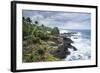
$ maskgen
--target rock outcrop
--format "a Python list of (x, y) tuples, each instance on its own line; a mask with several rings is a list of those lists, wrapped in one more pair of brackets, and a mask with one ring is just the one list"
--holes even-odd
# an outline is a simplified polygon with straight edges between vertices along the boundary
[(68, 51), (68, 48), (71, 48), (75, 51), (78, 49), (76, 48), (70, 44), (74, 42), (69, 38), (65, 37), (63, 37), (63, 43), (60, 45), (58, 45), (58, 49), (52, 52), (53, 55), (58, 58), (63, 59), (67, 57), (69, 54), (70, 56), (70, 51)]

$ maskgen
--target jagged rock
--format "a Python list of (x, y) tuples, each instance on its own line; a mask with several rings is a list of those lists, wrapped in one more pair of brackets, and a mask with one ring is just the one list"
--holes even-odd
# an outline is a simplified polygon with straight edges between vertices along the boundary
[(58, 45), (58, 49), (52, 52), (52, 53), (54, 56), (59, 58), (62, 59), (66, 58), (69, 54), (70, 56), (70, 51), (68, 51), (68, 48), (73, 48), (75, 52), (77, 49), (73, 46), (70, 44), (74, 42), (69, 38), (65, 38), (64, 36), (63, 40), (63, 43), (60, 45)]
[(57, 50), (56, 49), (53, 53), (54, 56), (59, 58), (62, 59), (66, 57), (66, 56), (70, 54), (70, 52), (62, 45), (60, 45)]
[(64, 37), (63, 40), (64, 45), (65, 44), (70, 44), (74, 42), (69, 38)]

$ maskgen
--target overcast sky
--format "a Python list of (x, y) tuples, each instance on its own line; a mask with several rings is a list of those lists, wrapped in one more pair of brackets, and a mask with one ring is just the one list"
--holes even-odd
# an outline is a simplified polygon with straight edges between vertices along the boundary
[(57, 27), (61, 29), (80, 29), (84, 30), (88, 29), (89, 30), (91, 26), (91, 14), (89, 13), (82, 13), (68, 12), (62, 12), (58, 11), (60, 12), (56, 11), (44, 11), (30, 10), (23, 10), (22, 15), (23, 16), (26, 18), (26, 17), (30, 17), (33, 23), (35, 22), (33, 21), (38, 21), (40, 25), (41, 24), (44, 24), (46, 26), (53, 27)]

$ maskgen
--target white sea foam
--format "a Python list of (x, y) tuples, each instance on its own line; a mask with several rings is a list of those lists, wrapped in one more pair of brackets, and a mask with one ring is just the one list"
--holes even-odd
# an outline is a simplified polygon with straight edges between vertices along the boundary
[(60, 30), (61, 35), (63, 33), (68, 33), (70, 31), (66, 30)]
[(71, 37), (71, 38), (74, 42), (75, 43), (71, 44), (77, 48), (77, 51), (72, 50), (74, 49), (69, 48), (69, 51), (72, 53), (66, 57), (65, 60), (69, 61), (78, 60), (86, 60), (91, 58), (91, 47), (90, 40), (85, 38), (82, 38), (82, 34), (80, 32), (79, 35), (77, 39), (76, 40), (75, 36)]

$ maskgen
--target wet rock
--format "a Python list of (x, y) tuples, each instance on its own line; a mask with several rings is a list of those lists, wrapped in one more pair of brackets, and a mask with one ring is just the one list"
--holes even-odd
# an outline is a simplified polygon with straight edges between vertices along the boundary
[(68, 47), (69, 48), (75, 49), (73, 50), (76, 51), (78, 49), (76, 48), (70, 44), (74, 42), (69, 38), (64, 37), (63, 39), (63, 43), (59, 45), (58, 44), (58, 49), (52, 52), (53, 55), (58, 58), (63, 59), (67, 57), (69, 54), (70, 56), (70, 51), (68, 51)]
[(67, 50), (69, 49), (65, 49), (67, 48), (62, 45), (60, 45), (57, 50), (56, 49), (53, 53), (54, 56), (60, 58), (60, 59), (67, 58), (65, 57), (71, 53)]

